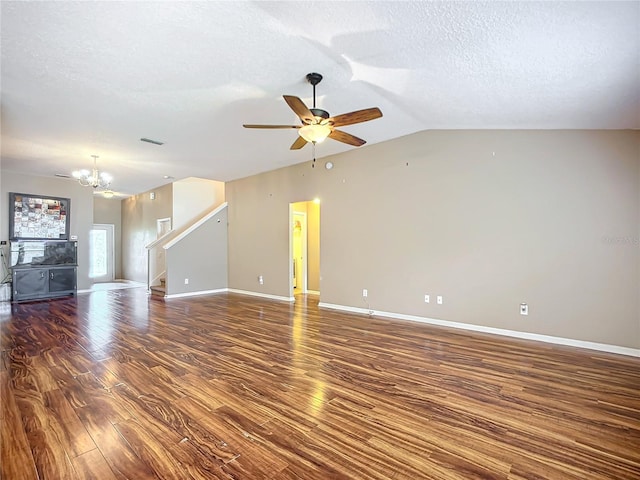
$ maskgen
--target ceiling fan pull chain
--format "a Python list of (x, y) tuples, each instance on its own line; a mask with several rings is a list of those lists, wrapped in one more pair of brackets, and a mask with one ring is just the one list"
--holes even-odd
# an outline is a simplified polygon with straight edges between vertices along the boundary
[(315, 152), (316, 142), (312, 142), (312, 149), (313, 159), (312, 168), (315, 168), (316, 156)]

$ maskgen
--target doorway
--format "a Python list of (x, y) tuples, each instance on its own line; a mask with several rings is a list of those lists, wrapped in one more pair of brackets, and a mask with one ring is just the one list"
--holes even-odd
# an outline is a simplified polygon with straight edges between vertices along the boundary
[(170, 231), (171, 231), (171, 218), (169, 217), (167, 218), (157, 219), (157, 238), (160, 238), (166, 234)]
[(290, 286), (290, 295), (293, 299), (298, 294), (320, 294), (320, 205), (318, 200), (291, 203), (289, 212), (290, 222), (290, 264), (289, 268)]
[[(155, 285), (164, 279), (166, 282), (166, 253), (162, 245), (168, 241), (166, 238), (162, 243), (157, 245), (148, 251), (148, 278), (151, 285)], [(156, 219), (157, 229), (157, 235), (156, 240), (164, 237), (172, 231), (172, 220), (171, 217)]]
[(292, 265), (293, 273), (292, 280), (294, 293), (306, 293), (307, 289), (307, 216), (306, 212), (293, 211), (293, 218), (292, 243), (293, 261)]
[(89, 277), (94, 283), (110, 282), (114, 281), (114, 260), (115, 256), (114, 247), (114, 224), (94, 224), (90, 231), (89, 240), (90, 255), (89, 270)]

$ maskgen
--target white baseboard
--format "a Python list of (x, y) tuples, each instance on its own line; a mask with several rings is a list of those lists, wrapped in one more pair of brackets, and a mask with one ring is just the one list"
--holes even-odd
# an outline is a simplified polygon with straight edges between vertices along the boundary
[(165, 299), (188, 297), (194, 296), (229, 292), (230, 293), (235, 293), (244, 295), (255, 296), (269, 299), (274, 300), (290, 302), (296, 301), (293, 297), (289, 297), (279, 296), (275, 295), (249, 291), (235, 289), (223, 288), (219, 289), (203, 291), (189, 292), (176, 294), (164, 295)]
[(260, 297), (275, 300), (290, 302), (294, 302), (296, 298), (292, 297), (287, 297), (269, 294), (258, 292), (249, 291), (234, 289), (227, 289), (227, 292)]
[(186, 297), (205, 295), (219, 293), (227, 292), (229, 290), (226, 288), (217, 289), (202, 291), (188, 292), (176, 294), (164, 295), (165, 300), (166, 299)]
[(636, 357), (640, 357), (640, 349), (592, 342), (532, 333), (516, 331), (436, 319), (425, 317), (353, 307), (320, 302), (318, 307), (332, 309), (354, 313), (374, 315), (381, 317), (414, 321), (434, 325), (459, 329), (479, 332), (537, 341), (554, 344), (570, 346)]

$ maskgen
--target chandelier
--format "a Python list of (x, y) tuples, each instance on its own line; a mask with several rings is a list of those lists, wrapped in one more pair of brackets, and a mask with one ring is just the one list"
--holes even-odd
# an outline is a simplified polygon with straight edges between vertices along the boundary
[(91, 172), (85, 169), (72, 172), (72, 176), (77, 179), (82, 186), (89, 186), (95, 188), (100, 188), (104, 189), (108, 188), (112, 180), (112, 176), (104, 172), (99, 172), (97, 168), (97, 155), (91, 155), (95, 162)]

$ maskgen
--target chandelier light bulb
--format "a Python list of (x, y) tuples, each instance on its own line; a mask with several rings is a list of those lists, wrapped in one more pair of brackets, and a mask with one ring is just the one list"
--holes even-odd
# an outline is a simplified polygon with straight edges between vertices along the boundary
[(110, 186), (112, 180), (112, 176), (104, 172), (100, 172), (97, 168), (97, 155), (92, 155), (94, 162), (94, 167), (91, 172), (85, 169), (72, 172), (72, 176), (77, 179), (80, 185), (89, 187), (106, 189)]

